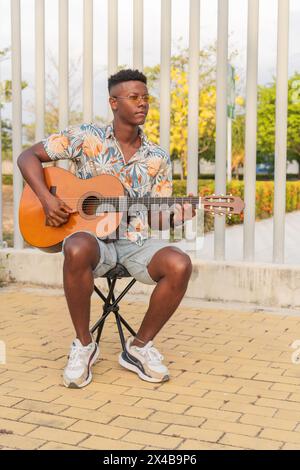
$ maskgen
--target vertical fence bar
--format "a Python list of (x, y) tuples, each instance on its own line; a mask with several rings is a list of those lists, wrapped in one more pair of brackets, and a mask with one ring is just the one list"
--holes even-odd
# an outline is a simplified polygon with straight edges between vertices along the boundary
[[(68, 0), (59, 0), (59, 131), (64, 129), (68, 126), (69, 120), (69, 28), (68, 23), (69, 19), (68, 8)], [(69, 161), (63, 160), (56, 162), (57, 166), (67, 169), (69, 168)]]
[[(0, 103), (0, 179), (1, 183), (0, 192), (0, 249), (4, 247), (3, 238), (3, 205), (2, 176), (2, 127), (1, 106), (1, 101)], [(0, 61), (0, 87), (1, 85), (1, 59)]]
[[(0, 179), (1, 183), (0, 194), (0, 248), (4, 248), (5, 244), (3, 242), (3, 197), (2, 176), (2, 120), (1, 105), (1, 101), (0, 104)], [(0, 57), (0, 59), (0, 88), (1, 86), (1, 63), (2, 61)], [(0, 98), (1, 100), (1, 95)]]
[(191, 192), (196, 195), (198, 194), (198, 174), (199, 170), (198, 155), (198, 146), (199, 110), (199, 50), (200, 28), (200, 0), (190, 0), (190, 11), (189, 34), (189, 76), (188, 87), (189, 91), (188, 106), (188, 145), (187, 168), (187, 193)]
[(23, 182), (21, 174), (17, 165), (17, 159), (22, 150), (22, 107), (21, 84), (22, 79), (21, 68), (21, 29), (20, 6), (20, 0), (11, 0), (11, 29), (12, 45), (11, 49), (12, 63), (12, 131), (13, 153), (13, 175), (14, 223), (14, 248), (20, 249), (23, 248), (23, 240), (20, 231), (18, 218), (20, 197), (22, 192)]
[(68, 111), (69, 105), (69, 53), (68, 49), (69, 43), (68, 10), (68, 0), (59, 0), (59, 129), (62, 130), (68, 126), (69, 115)]
[[(117, 72), (118, 64), (118, 0), (108, 0), (108, 77), (113, 74)], [(113, 114), (108, 104), (108, 121), (112, 120)]]
[(289, 39), (289, 0), (278, 0), (278, 31), (277, 54), (277, 73), (276, 96), (276, 125), (275, 148), (274, 196), (274, 215), (273, 238), (273, 263), (284, 263), (285, 223), (286, 189), (287, 133), (287, 117), (288, 95), (288, 61)]
[[(199, 51), (200, 29), (200, 0), (190, 0), (189, 23), (189, 58), (188, 81), (188, 129), (187, 152), (187, 194), (191, 193), (198, 195), (198, 176), (199, 170), (198, 151), (199, 145), (198, 141), (199, 137), (198, 133), (199, 125)], [(189, 220), (185, 222), (184, 232), (186, 241), (190, 242), (190, 248), (195, 249), (196, 247), (194, 243), (197, 235), (197, 224), (195, 228), (195, 220)]]
[(170, 83), (171, 61), (171, 0), (161, 0), (161, 53), (160, 88), (160, 144), (169, 154), (170, 144), (170, 96), (171, 88)]
[(245, 143), (244, 185), (244, 199), (245, 203), (244, 220), (244, 243), (243, 247), (244, 253), (244, 260), (249, 261), (253, 261), (255, 252), (255, 230), (256, 186), (256, 151), (257, 115), (257, 90), (258, 68), (258, 39), (259, 17), (259, 0), (248, 0), (247, 64), (246, 95), (246, 120)]
[(143, 13), (143, 4), (144, 0), (133, 0), (133, 69), (137, 69), (141, 71), (143, 70), (143, 51), (144, 47), (143, 28), (144, 24)]
[(84, 0), (83, 35), (83, 118), (84, 122), (92, 122), (93, 118), (93, 0)]
[[(225, 194), (226, 190), (226, 163), (227, 141), (227, 93), (228, 47), (228, 0), (218, 0), (218, 26), (217, 49), (217, 94), (216, 117), (216, 145), (215, 168), (215, 192), (218, 194)], [(217, 216), (215, 220), (214, 252), (216, 260), (223, 260), (225, 256), (225, 216)]]
[(35, 94), (35, 113), (36, 117), (35, 140), (36, 142), (40, 141), (44, 138), (45, 116), (45, 18), (45, 7), (44, 0), (35, 0), (35, 77), (36, 81)]

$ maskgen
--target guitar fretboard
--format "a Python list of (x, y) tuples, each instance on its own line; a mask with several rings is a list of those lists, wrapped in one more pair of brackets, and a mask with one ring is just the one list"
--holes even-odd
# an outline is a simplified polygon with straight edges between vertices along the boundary
[(163, 206), (167, 208), (171, 208), (176, 204), (182, 205), (186, 203), (190, 204), (194, 207), (198, 207), (200, 198), (195, 196), (173, 197), (133, 197), (122, 196), (118, 197), (107, 197), (103, 198), (101, 197), (97, 198), (97, 205), (100, 206), (103, 211), (107, 210), (110, 208), (114, 207), (115, 210), (120, 211), (125, 211), (134, 206), (139, 206), (148, 210), (153, 209), (157, 206)]

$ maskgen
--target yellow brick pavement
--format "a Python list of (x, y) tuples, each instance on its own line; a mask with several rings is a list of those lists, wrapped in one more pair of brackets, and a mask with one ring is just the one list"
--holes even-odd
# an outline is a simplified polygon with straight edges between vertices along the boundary
[[(119, 367), (117, 359), (120, 348), (116, 327), (112, 319), (105, 325), (101, 347), (101, 359), (94, 367), (93, 382), (83, 390), (68, 390), (62, 386), (61, 379), (73, 333), (64, 296), (60, 293), (12, 286), (0, 289), (0, 341), (6, 342), (6, 364), (0, 364), (0, 449), (181, 449), (300, 449), (300, 364), (293, 364), (291, 343), (300, 338), (300, 316), (267, 312), (250, 312), (231, 310), (180, 307), (156, 339), (155, 344), (164, 355), (171, 374), (171, 381), (163, 384), (152, 384), (141, 381), (136, 375)], [(134, 328), (138, 327), (148, 304), (129, 300), (121, 304), (124, 315)], [(92, 300), (92, 322), (102, 311), (97, 299)]]

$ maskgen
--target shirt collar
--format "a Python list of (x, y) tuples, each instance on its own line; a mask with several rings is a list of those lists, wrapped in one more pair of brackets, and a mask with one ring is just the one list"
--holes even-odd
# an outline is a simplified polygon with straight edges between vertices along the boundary
[[(138, 131), (141, 138), (142, 146), (143, 148), (144, 146), (149, 147), (150, 145), (150, 143), (145, 134), (141, 128), (142, 127), (138, 127)], [(115, 137), (114, 136), (113, 121), (107, 125), (105, 135), (106, 139)]]

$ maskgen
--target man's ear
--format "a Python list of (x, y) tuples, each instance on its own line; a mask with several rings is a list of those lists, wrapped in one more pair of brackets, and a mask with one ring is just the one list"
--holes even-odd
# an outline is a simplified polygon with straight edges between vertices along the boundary
[(113, 111), (117, 110), (117, 100), (112, 97), (109, 97), (109, 101), (111, 108)]

